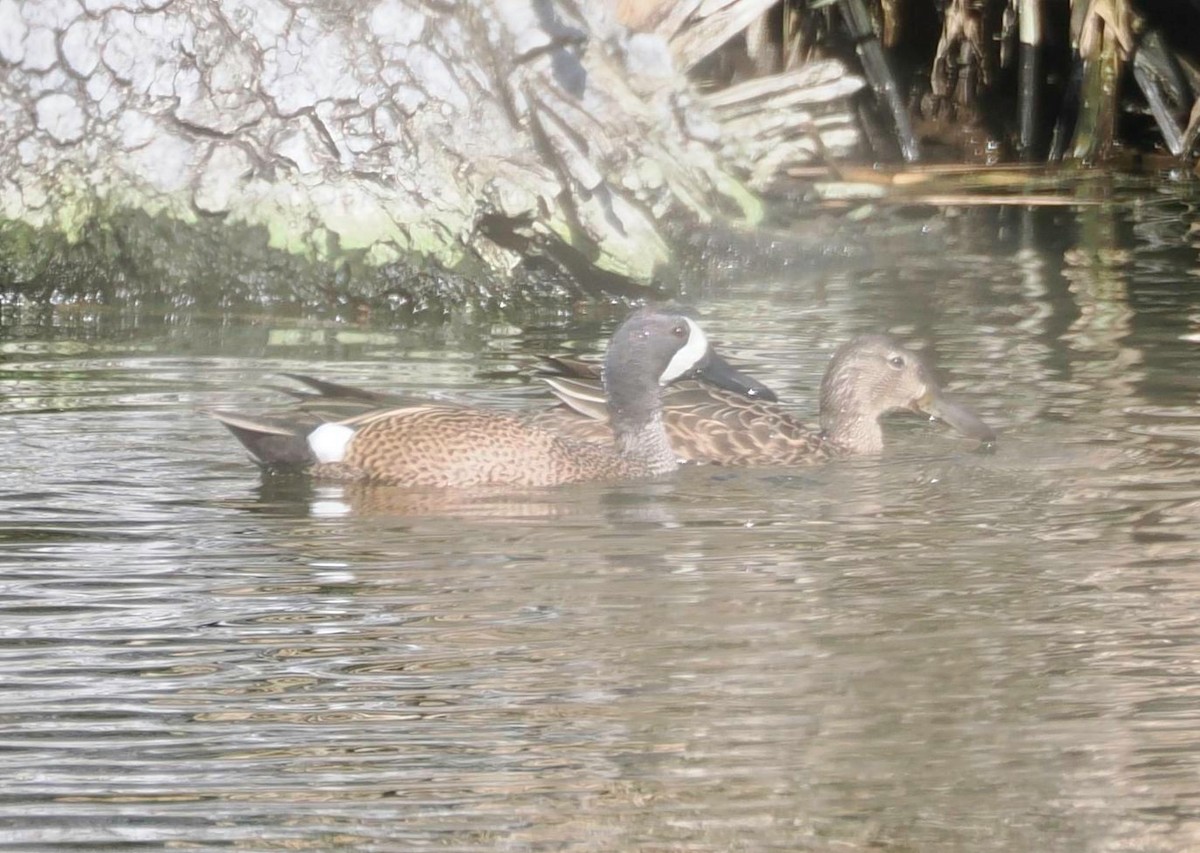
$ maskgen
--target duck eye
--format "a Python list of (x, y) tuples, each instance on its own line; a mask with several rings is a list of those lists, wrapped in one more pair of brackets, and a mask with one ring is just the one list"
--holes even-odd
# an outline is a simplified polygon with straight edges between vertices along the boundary
[(687, 327), (681, 324), (676, 326), (672, 329), (672, 333), (677, 337), (682, 338), (687, 336)]
[(888, 359), (888, 363), (893, 367), (898, 369), (903, 367), (905, 365), (905, 361), (903, 357), (899, 355), (893, 355)]

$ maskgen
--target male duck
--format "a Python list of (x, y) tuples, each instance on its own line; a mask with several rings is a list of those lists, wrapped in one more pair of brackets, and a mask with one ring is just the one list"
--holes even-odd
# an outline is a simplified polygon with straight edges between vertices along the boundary
[[(820, 388), (820, 429), (811, 428), (771, 400), (755, 399), (709, 386), (669, 389), (663, 401), (663, 419), (675, 453), (681, 460), (729, 465), (789, 466), (807, 464), (835, 457), (879, 453), (884, 446), (880, 418), (898, 409), (918, 412), (940, 419), (969, 437), (983, 442), (993, 442), (997, 435), (973, 412), (943, 395), (922, 357), (888, 335), (867, 335), (853, 339), (835, 351)], [(544, 377), (563, 405), (541, 416), (538, 422), (580, 439), (604, 441), (608, 433), (607, 413), (599, 391), (599, 370), (595, 364), (551, 356), (545, 363), (551, 375)]]
[[(585, 481), (631, 479), (666, 474), (679, 465), (662, 422), (661, 387), (677, 379), (701, 375), (736, 391), (766, 388), (735, 371), (713, 352), (697, 322), (675, 310), (641, 309), (628, 318), (614, 333), (603, 364), (608, 444), (567, 436), (511, 413), (440, 404), (374, 408), (339, 419), (324, 419), (302, 411), (286, 417), (251, 417), (229, 412), (213, 413), (262, 464), (273, 466), (305, 467), (314, 477), (413, 486), (456, 487), (491, 486), (543, 486)], [(320, 392), (322, 383), (309, 381)]]

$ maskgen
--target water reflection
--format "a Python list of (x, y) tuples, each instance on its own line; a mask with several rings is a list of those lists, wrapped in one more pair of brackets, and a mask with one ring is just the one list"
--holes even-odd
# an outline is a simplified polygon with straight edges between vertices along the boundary
[(435, 329), (326, 330), (221, 320), (109, 326), (103, 313), (64, 319), (56, 332), (5, 313), (0, 412), (7, 464), (0, 471), (0, 689), (3, 738), (0, 848), (18, 850), (171, 846), (383, 850), (438, 845), (454, 849), (1185, 850), (1200, 846), (1197, 579), (1200, 507), (1197, 246), (1190, 205), (1167, 197), (1131, 206), (938, 214), (934, 242), (912, 228), (909, 250), (852, 270), (830, 266), (693, 282), (712, 337), (808, 415), (831, 350), (859, 331), (892, 331), (926, 347), (952, 392), (1002, 431), (993, 453), (911, 417), (890, 420), (886, 455), (794, 470), (691, 468), (661, 483), (449, 496), (261, 477), (204, 409), (271, 403), (270, 374), (292, 370), (394, 391), (447, 393), (482, 405), (533, 406), (545, 396), (517, 367), (545, 349), (595, 350), (618, 311), (569, 320), (513, 317)]

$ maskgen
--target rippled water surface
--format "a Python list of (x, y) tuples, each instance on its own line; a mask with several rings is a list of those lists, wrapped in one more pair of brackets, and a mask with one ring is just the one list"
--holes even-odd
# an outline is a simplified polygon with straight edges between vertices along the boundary
[(890, 330), (928, 349), (949, 389), (1002, 432), (990, 454), (916, 418), (893, 418), (884, 457), (796, 470), (692, 468), (664, 482), (462, 497), (264, 479), (205, 408), (270, 406), (278, 398), (266, 385), (281, 371), (509, 407), (541, 405), (546, 397), (526, 372), (537, 351), (598, 351), (618, 312), (467, 318), (407, 327), (185, 315), (150, 320), (112, 309), (3, 309), (0, 354), (0, 849), (593, 850), (1183, 851), (1200, 849), (1200, 240), (1189, 204), (1152, 196), (1137, 203), (1084, 209), (939, 215), (865, 269), (756, 262), (754, 274), (713, 266), (689, 287), (711, 337), (803, 413), (815, 415), (815, 390), (832, 348), (857, 332)]

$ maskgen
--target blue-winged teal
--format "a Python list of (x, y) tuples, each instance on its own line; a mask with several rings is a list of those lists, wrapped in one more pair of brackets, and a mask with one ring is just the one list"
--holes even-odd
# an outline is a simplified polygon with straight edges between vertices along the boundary
[[(883, 449), (882, 415), (899, 410), (917, 411), (944, 421), (967, 436), (983, 442), (994, 442), (996, 433), (968, 409), (944, 397), (923, 359), (888, 335), (866, 335), (844, 344), (835, 352), (820, 387), (820, 429), (809, 426), (772, 401), (757, 400), (706, 385), (668, 389), (663, 400), (663, 419), (674, 450), (680, 460), (735, 465), (800, 465), (840, 456), (877, 453)], [(577, 438), (603, 442), (609, 433), (596, 364), (554, 357), (545, 360), (550, 374), (544, 377), (563, 405), (547, 412), (538, 422)]]
[[(673, 310), (641, 309), (616, 330), (605, 357), (603, 385), (608, 404), (606, 444), (566, 436), (511, 413), (440, 404), (371, 408), (337, 420), (314, 414), (314, 409), (282, 417), (253, 417), (223, 412), (214, 414), (261, 463), (270, 466), (303, 466), (316, 477), (417, 486), (553, 485), (571, 482), (628, 479), (660, 475), (676, 469), (678, 462), (662, 424), (661, 387), (677, 379), (701, 375), (738, 390), (767, 389), (735, 371), (712, 351), (697, 322)], [(320, 392), (322, 383), (309, 382)]]

